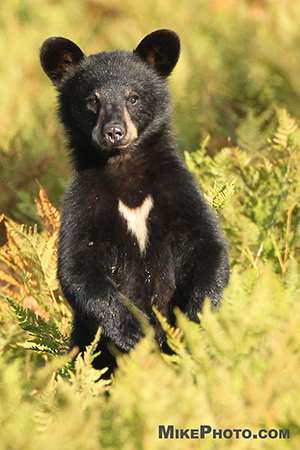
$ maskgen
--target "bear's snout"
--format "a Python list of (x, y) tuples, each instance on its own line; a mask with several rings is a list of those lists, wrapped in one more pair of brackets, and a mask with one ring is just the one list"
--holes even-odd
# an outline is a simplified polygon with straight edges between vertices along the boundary
[(110, 122), (104, 126), (103, 131), (103, 136), (105, 140), (109, 145), (113, 145), (121, 143), (121, 142), (124, 137), (126, 133), (125, 127), (120, 123), (116, 123)]

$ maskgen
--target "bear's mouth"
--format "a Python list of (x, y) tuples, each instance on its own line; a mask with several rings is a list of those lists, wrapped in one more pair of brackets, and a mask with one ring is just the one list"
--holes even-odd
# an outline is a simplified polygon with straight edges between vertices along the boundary
[(102, 141), (102, 143), (97, 143), (99, 147), (103, 150), (108, 151), (112, 153), (120, 153), (127, 150), (131, 148), (134, 143), (134, 141), (126, 141), (110, 144), (105, 141)]

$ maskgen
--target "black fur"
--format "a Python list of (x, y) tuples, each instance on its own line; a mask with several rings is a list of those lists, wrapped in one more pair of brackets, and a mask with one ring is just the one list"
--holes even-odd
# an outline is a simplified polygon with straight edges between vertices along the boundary
[[(179, 40), (176, 34), (168, 30), (160, 30), (145, 37), (134, 52), (117, 51), (100, 53), (86, 57), (74, 43), (63, 38), (49, 38), (41, 48), (41, 62), (45, 71), (58, 89), (60, 115), (67, 132), (75, 166), (75, 171), (64, 201), (60, 239), (58, 276), (65, 296), (75, 312), (72, 340), (82, 350), (93, 338), (98, 326), (102, 327), (101, 355), (95, 366), (114, 366), (114, 359), (105, 347), (110, 341), (124, 352), (128, 352), (143, 336), (141, 325), (134, 315), (127, 309), (122, 300), (123, 294), (142, 313), (155, 328), (158, 343), (164, 349), (165, 337), (152, 310), (154, 305), (170, 322), (174, 322), (173, 310), (176, 305), (193, 321), (198, 321), (197, 314), (201, 309), (206, 296), (210, 297), (213, 305), (217, 307), (228, 280), (229, 270), (226, 245), (215, 214), (208, 205), (191, 175), (182, 163), (175, 150), (170, 123), (170, 103), (166, 80), (177, 62), (179, 54)], [(147, 197), (154, 201), (146, 222), (148, 238), (144, 249), (120, 213), (119, 202), (133, 209), (141, 206)]]

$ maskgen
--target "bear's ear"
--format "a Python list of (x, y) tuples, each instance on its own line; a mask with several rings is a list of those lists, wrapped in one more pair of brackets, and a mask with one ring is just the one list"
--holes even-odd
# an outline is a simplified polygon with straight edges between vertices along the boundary
[(80, 61), (84, 58), (84, 54), (78, 46), (70, 40), (60, 37), (51, 37), (43, 43), (40, 53), (40, 58), (41, 64), (45, 72), (56, 87), (60, 87), (64, 75), (72, 68), (79, 64)]
[(180, 41), (178, 35), (174, 32), (170, 30), (158, 30), (146, 36), (139, 44), (134, 53), (138, 55), (151, 66), (155, 69), (158, 74), (164, 77), (168, 77), (170, 75), (178, 60), (180, 51)]

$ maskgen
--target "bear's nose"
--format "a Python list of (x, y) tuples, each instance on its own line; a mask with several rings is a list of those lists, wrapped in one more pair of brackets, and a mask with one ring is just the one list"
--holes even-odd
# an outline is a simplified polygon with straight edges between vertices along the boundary
[(110, 144), (114, 144), (121, 140), (124, 136), (125, 134), (125, 130), (123, 126), (121, 124), (117, 123), (109, 123), (104, 126), (103, 131), (103, 135), (106, 141)]

